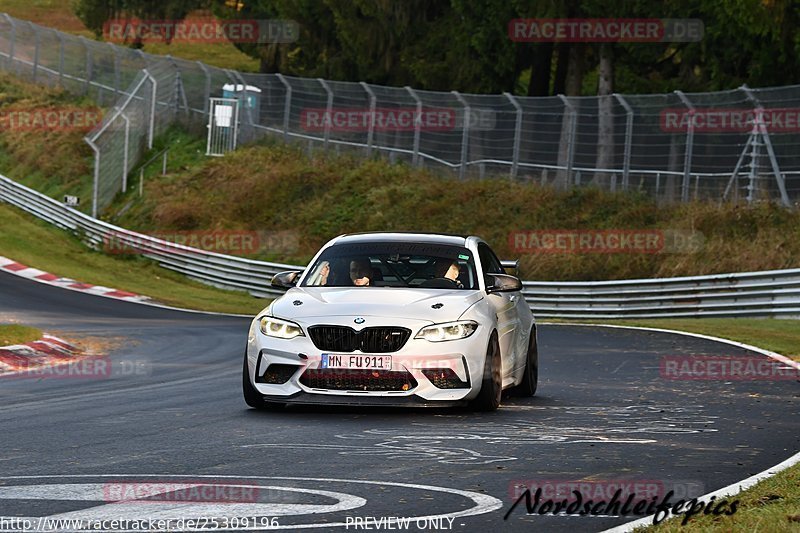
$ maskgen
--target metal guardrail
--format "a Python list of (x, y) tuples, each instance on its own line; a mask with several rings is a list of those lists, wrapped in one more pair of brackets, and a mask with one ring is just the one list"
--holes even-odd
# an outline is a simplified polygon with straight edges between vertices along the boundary
[[(800, 269), (670, 278), (589, 282), (558, 282), (524, 281), (524, 296), (537, 317), (597, 319), (618, 318), (769, 316), (800, 317)], [(303, 266), (258, 261), (205, 251), (169, 242), (121, 228), (93, 218), (12, 180), (0, 174), (0, 199), (54, 225), (78, 235), (91, 247), (100, 248), (112, 240), (142, 250), (144, 255), (164, 267), (205, 283), (221, 288), (245, 290), (258, 297), (274, 296), (283, 292), (270, 286), (272, 276), (281, 270), (303, 270)]]

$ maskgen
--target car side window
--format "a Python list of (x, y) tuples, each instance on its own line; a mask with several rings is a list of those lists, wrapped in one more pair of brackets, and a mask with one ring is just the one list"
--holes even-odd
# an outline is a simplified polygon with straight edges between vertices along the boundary
[(480, 259), (484, 274), (503, 274), (504, 271), (499, 260), (491, 249), (484, 243), (479, 243), (478, 248), (479, 259)]

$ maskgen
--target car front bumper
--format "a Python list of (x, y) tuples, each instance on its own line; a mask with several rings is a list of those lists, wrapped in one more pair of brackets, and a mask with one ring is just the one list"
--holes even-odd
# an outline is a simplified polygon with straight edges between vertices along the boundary
[[(462, 404), (478, 395), (481, 384), (487, 345), (492, 329), (481, 325), (470, 337), (453, 341), (435, 342), (413, 338), (419, 330), (431, 322), (415, 320), (394, 320), (389, 324), (370, 320), (370, 326), (401, 326), (411, 329), (411, 338), (397, 351), (378, 355), (391, 355), (391, 372), (352, 370), (322, 370), (320, 365), (324, 351), (317, 348), (307, 335), (288, 340), (265, 336), (254, 320), (249, 334), (247, 352), (249, 378), (255, 389), (269, 401), (311, 404), (342, 405), (397, 405), (422, 406), (430, 404), (442, 406)], [(351, 325), (332, 318), (326, 318), (325, 325)], [(345, 355), (363, 355), (359, 350)], [(307, 324), (300, 324), (307, 333)]]

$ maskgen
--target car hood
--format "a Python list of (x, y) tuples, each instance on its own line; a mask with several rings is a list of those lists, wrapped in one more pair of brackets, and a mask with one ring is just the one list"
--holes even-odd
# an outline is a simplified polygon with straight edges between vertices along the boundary
[(435, 323), (457, 320), (469, 307), (483, 298), (481, 291), (457, 289), (453, 290), (361, 287), (355, 288), (341, 287), (304, 287), (290, 289), (285, 295), (273, 302), (272, 309), (273, 316), (289, 319), (301, 319), (340, 316), (368, 316), (391, 317), (426, 320)]

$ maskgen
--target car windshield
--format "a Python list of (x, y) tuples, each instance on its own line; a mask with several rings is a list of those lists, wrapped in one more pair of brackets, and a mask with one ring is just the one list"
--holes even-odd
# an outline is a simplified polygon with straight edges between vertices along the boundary
[(401, 242), (374, 242), (370, 243), (351, 243), (335, 245), (325, 250), (311, 267), (301, 286), (351, 287), (356, 286), (383, 287), (407, 287), (437, 289), (476, 289), (478, 285), (474, 257), (466, 247), (425, 243)]

